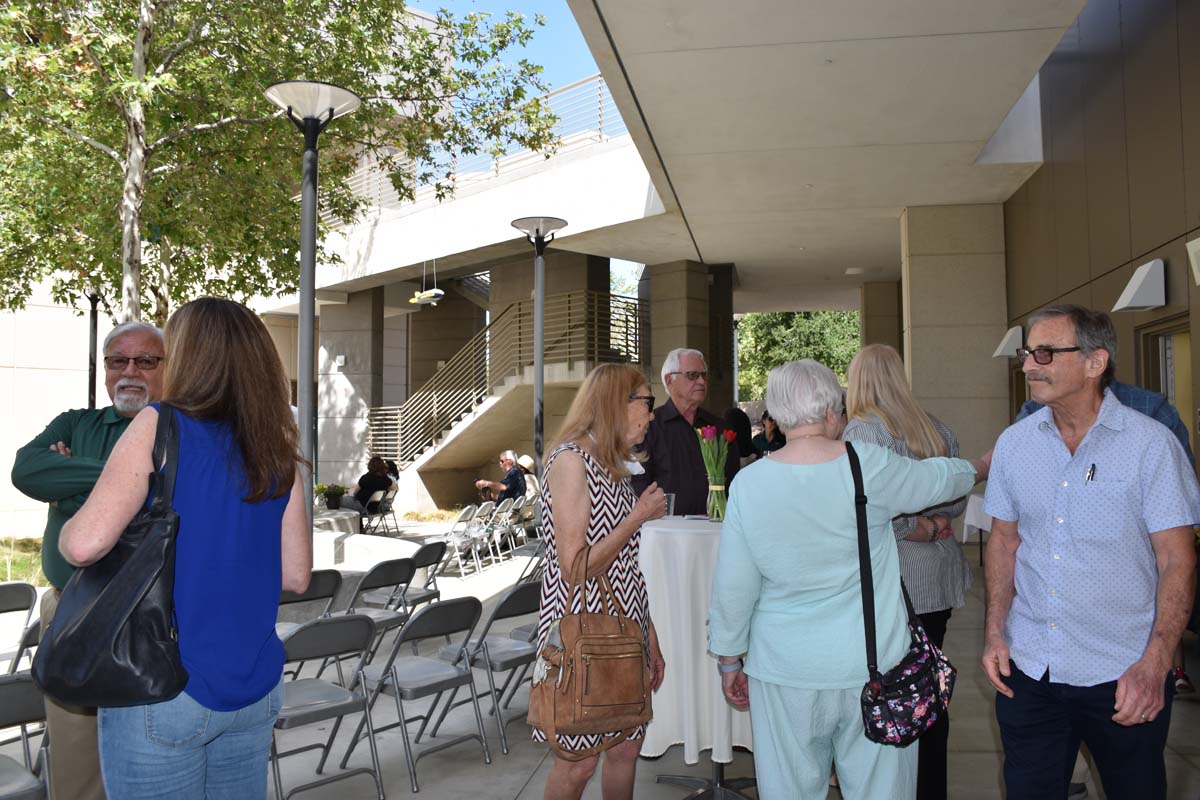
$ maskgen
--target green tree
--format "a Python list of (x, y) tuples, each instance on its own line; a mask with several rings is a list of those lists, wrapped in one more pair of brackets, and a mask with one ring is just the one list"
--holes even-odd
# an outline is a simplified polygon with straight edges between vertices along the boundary
[[(373, 164), (388, 174), (400, 197), (411, 198), (417, 186), (432, 184), (439, 199), (452, 191), (455, 159), (481, 153), (502, 154), (511, 146), (548, 152), (556, 142), (553, 117), (536, 95), (544, 91), (538, 66), (516, 56), (543, 19), (470, 13), (460, 18), (409, 13), (402, 0), (266, 0), (256, 3), (221, 0), (10, 0), (0, 7), (0, 287), (0, 308), (20, 308), (36, 283), (52, 276), (55, 298), (68, 302), (95, 291), (112, 317), (140, 318), (144, 293), (154, 295), (156, 319), (164, 320), (169, 306), (204, 292), (244, 298), (292, 291), (297, 283), (299, 138), (291, 123), (262, 97), (264, 88), (281, 79), (306, 78), (335, 82), (360, 94), (365, 104), (323, 134), (320, 176), (323, 220), (350, 223), (363, 211), (366, 201), (352, 192), (346, 178), (361, 164)], [(334, 255), (322, 251), (320, 263), (332, 263)]]
[(739, 397), (744, 400), (760, 399), (765, 396), (767, 376), (771, 369), (787, 361), (808, 358), (821, 362), (832, 369), (843, 384), (850, 361), (860, 348), (861, 327), (859, 312), (835, 311), (811, 312), (769, 312), (748, 314), (740, 318), (737, 329)]

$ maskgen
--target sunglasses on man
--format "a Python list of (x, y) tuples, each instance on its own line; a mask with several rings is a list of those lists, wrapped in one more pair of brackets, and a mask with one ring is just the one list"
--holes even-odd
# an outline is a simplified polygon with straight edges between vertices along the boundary
[(127, 368), (128, 364), (132, 361), (137, 369), (145, 371), (151, 371), (157, 368), (160, 362), (164, 360), (164, 357), (152, 356), (122, 357), (124, 356), (105, 356), (103, 360), (106, 369), (112, 371), (123, 371)]
[(694, 382), (702, 378), (707, 379), (708, 375), (708, 370), (693, 370), (691, 371), (677, 371), (667, 373), (670, 375), (682, 375), (690, 381)]
[(1071, 347), (1055, 348), (1051, 347), (1025, 348), (1019, 348), (1016, 352), (1016, 357), (1019, 363), (1023, 363), (1031, 354), (1036, 364), (1041, 365), (1048, 365), (1052, 363), (1055, 353), (1079, 352), (1081, 348), (1077, 346)]

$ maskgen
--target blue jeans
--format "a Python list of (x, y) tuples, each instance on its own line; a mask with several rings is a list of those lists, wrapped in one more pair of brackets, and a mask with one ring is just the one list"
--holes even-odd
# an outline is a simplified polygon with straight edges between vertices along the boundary
[(124, 800), (160, 800), (246, 800), (266, 797), (268, 762), (273, 726), (282, 704), (282, 681), (264, 698), (236, 711), (225, 712), (209, 710), (184, 693), (169, 701), (141, 706), (99, 709), (98, 719), (101, 768), (107, 796)]

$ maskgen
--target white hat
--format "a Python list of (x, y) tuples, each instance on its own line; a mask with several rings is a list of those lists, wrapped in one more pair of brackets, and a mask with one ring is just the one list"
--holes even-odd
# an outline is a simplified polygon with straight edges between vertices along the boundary
[(529, 454), (523, 454), (517, 460), (518, 464), (531, 472), (535, 470), (535, 461)]

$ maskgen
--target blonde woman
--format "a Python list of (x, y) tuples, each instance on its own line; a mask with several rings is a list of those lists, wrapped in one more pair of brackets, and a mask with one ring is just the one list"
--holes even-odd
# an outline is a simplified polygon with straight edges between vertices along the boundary
[[(914, 399), (898, 352), (888, 345), (874, 344), (864, 347), (852, 361), (848, 371), (847, 412), (849, 421), (842, 437), (845, 441), (873, 443), (910, 458), (958, 457), (959, 445), (954, 433), (941, 422), (921, 409)], [(918, 512), (894, 518), (892, 528), (897, 540), (902, 578), (925, 630), (938, 647), (942, 646), (952, 609), (962, 607), (973, 577), (949, 523), (965, 511), (965, 497)], [(922, 800), (944, 800), (946, 796), (946, 749), (948, 737), (948, 717), (944, 717), (920, 739), (917, 799)]]
[[(538, 628), (538, 651), (544, 646), (553, 623), (568, 613), (581, 612), (580, 602), (567, 611), (568, 587), (565, 577), (584, 546), (591, 545), (586, 593), (587, 607), (594, 609), (599, 605), (598, 586), (590, 578), (606, 574), (617, 596), (628, 599), (623, 614), (641, 623), (651, 662), (651, 690), (657, 690), (666, 669), (654, 627), (649, 615), (647, 591), (638, 561), (641, 525), (665, 515), (665, 494), (654, 482), (637, 498), (631, 486), (628, 466), (634, 447), (642, 441), (652, 418), (654, 402), (644, 375), (632, 365), (606, 364), (595, 368), (583, 383), (568, 412), (555, 447), (547, 458), (543, 491), (547, 555)], [(632, 797), (634, 779), (644, 727), (627, 740), (604, 751), (603, 796), (607, 800)], [(600, 755), (573, 762), (556, 756), (543, 795), (548, 800), (578, 800), (596, 768)], [(560, 745), (567, 750), (580, 751), (601, 744), (605, 735), (558, 736)], [(544, 731), (534, 728), (534, 740), (546, 741)]]

